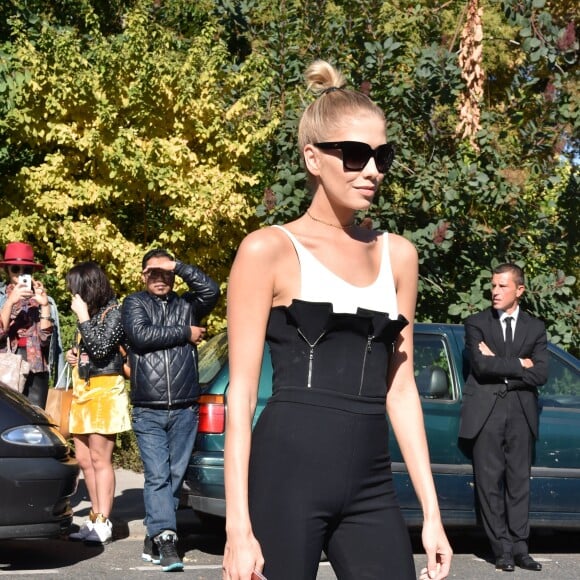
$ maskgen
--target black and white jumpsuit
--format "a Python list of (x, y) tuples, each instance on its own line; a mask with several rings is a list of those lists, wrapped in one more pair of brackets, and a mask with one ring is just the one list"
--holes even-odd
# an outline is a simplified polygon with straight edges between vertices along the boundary
[[(381, 270), (375, 283), (365, 288), (354, 287), (330, 272), (285, 229), (296, 249), (301, 269), (301, 298), (293, 300), (290, 306), (272, 308), (267, 329), (267, 337), (273, 364), (273, 393), (259, 419), (253, 432), (249, 473), (249, 503), (253, 531), (261, 546), (265, 561), (264, 575), (270, 580), (315, 580), (321, 553), (324, 549), (339, 580), (410, 580), (416, 578), (409, 535), (398, 505), (392, 478), (388, 445), (389, 431), (385, 410), (387, 369), (394, 342), (407, 321), (397, 314), (396, 295), (390, 267), (387, 234), (383, 235), (383, 256)], [(354, 304), (347, 313), (345, 300)]]

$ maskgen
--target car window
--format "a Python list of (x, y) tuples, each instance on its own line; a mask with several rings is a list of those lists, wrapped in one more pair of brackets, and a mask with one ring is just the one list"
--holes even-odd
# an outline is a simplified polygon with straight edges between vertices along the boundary
[(445, 341), (442, 336), (416, 333), (414, 337), (414, 372), (418, 390), (421, 397), (425, 399), (436, 400), (444, 400), (448, 401), (453, 398), (453, 394), (448, 351)]
[(554, 351), (550, 351), (549, 368), (549, 375), (547, 383), (539, 389), (541, 404), (545, 407), (573, 407), (580, 408), (580, 371), (576, 367), (560, 356)]
[(206, 385), (212, 381), (227, 361), (228, 356), (227, 333), (223, 332), (213, 337), (209, 340), (201, 344), (198, 350), (199, 372), (199, 381), (201, 386)]

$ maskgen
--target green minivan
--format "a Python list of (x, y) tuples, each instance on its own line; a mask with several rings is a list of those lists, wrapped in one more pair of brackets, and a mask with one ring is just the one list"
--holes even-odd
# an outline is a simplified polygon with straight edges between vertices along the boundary
[[(469, 370), (469, 363), (464, 344), (464, 329), (462, 325), (418, 323), (414, 325), (414, 361), (417, 386), (421, 398), (433, 472), (444, 523), (447, 527), (470, 527), (478, 524), (474, 487), (472, 463), (467, 449), (462, 449), (458, 441), (458, 434), (462, 389)], [(540, 432), (536, 445), (532, 470), (530, 522), (533, 527), (580, 529), (580, 385), (580, 361), (555, 345), (549, 343), (550, 365), (549, 380), (540, 390)], [(186, 477), (187, 503), (202, 516), (225, 516), (223, 465), (224, 433), (229, 377), (226, 333), (212, 338), (200, 348), (200, 379), (203, 389), (200, 401), (200, 422), (195, 448), (190, 461)], [(391, 440), (392, 467), (400, 504), (408, 525), (413, 527), (422, 525), (422, 513), (394, 436)], [(260, 381), (255, 422), (271, 394), (271, 361), (266, 347)]]

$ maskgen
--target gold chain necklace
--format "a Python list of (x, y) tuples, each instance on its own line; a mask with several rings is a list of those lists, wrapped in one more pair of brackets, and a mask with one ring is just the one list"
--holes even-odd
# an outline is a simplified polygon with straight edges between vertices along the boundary
[(310, 219), (314, 221), (322, 224), (328, 226), (338, 229), (345, 230), (350, 228), (354, 226), (355, 225), (355, 221), (353, 220), (350, 224), (344, 225), (339, 225), (327, 222), (314, 217), (310, 212), (309, 210), (306, 210), (306, 213)]

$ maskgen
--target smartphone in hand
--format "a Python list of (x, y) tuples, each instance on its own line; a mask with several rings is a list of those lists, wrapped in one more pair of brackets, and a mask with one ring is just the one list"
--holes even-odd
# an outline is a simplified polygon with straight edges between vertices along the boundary
[(251, 577), (251, 580), (267, 580), (265, 576), (259, 572), (255, 570), (254, 570)]
[(25, 285), (28, 290), (32, 290), (32, 279), (31, 274), (23, 274), (18, 277), (18, 279), (20, 284), (25, 284)]

